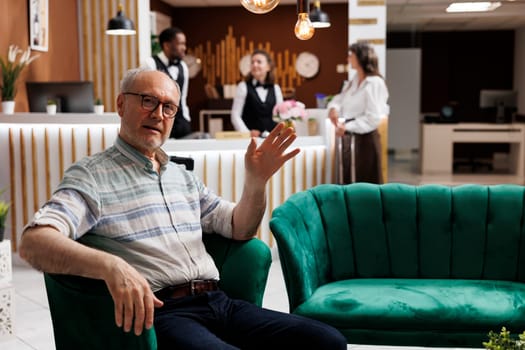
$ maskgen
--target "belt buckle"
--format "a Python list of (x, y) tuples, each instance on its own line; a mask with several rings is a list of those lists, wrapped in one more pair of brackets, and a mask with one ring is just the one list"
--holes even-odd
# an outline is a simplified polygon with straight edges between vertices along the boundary
[(191, 295), (195, 295), (202, 294), (202, 289), (198, 288), (198, 284), (203, 284), (207, 282), (206, 280), (198, 279), (194, 280), (191, 280), (190, 283), (190, 287)]

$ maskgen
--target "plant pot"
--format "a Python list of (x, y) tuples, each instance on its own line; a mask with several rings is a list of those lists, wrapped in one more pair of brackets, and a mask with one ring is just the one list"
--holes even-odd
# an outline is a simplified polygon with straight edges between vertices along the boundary
[(4, 239), (5, 227), (0, 227), (0, 241), (1, 243)]
[(5, 114), (14, 114), (15, 102), (16, 101), (2, 101), (2, 112)]
[(97, 114), (104, 114), (104, 105), (94, 105), (94, 113)]
[(57, 105), (55, 104), (51, 104), (53, 105), (47, 105), (46, 107), (48, 115), (49, 114), (56, 114), (57, 109)]
[(312, 120), (308, 120), (307, 124), (308, 126), (308, 135), (311, 136), (315, 136), (319, 134), (318, 125), (318, 124), (317, 120), (313, 119)]

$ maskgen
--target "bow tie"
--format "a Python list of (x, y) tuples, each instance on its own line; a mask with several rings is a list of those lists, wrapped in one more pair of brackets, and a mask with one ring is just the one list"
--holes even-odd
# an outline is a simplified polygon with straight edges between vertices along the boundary
[(264, 89), (268, 89), (269, 85), (269, 84), (260, 83), (258, 80), (254, 86), (255, 88), (259, 87), (263, 87)]
[(168, 67), (174, 65), (172, 66), (176, 66), (180, 65), (180, 61), (179, 59), (175, 59), (177, 60), (169, 61), (168, 66)]

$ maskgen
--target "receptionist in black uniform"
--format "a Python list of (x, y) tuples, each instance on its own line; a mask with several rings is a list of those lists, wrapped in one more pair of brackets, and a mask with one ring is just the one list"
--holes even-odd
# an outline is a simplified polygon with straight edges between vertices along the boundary
[(273, 129), (277, 124), (272, 118), (273, 116), (272, 111), (274, 106), (283, 101), (283, 97), (281, 89), (275, 82), (274, 69), (274, 62), (268, 53), (263, 50), (255, 50), (251, 55), (250, 71), (245, 81), (240, 82), (237, 86), (236, 93), (232, 107), (231, 116), (231, 120), (235, 130), (243, 132), (250, 132), (252, 137), (263, 137)]

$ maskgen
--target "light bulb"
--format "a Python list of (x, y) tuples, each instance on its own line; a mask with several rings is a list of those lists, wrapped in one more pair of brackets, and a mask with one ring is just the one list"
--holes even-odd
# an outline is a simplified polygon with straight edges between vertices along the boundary
[(310, 39), (314, 35), (315, 29), (309, 18), (309, 17), (308, 13), (299, 13), (298, 15), (298, 19), (296, 23), (294, 31), (297, 38), (301, 40), (306, 40)]
[(256, 14), (263, 14), (269, 12), (275, 8), (279, 3), (280, 0), (240, 0), (242, 6), (249, 11)]

